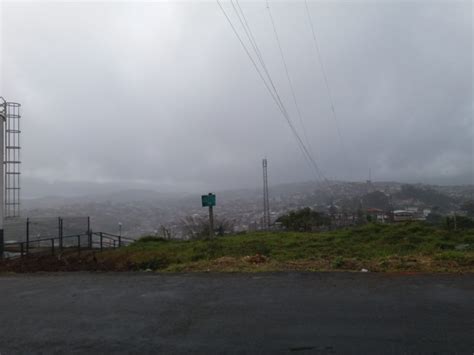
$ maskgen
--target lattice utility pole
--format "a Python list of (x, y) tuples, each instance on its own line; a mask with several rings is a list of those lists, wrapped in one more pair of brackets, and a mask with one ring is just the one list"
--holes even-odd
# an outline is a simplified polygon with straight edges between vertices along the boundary
[(6, 101), (3, 97), (0, 97), (0, 259), (4, 255), (4, 224), (5, 218), (18, 217), (20, 212), (20, 132), (20, 104)]
[(267, 168), (268, 164), (266, 158), (264, 158), (262, 162), (263, 172), (263, 206), (264, 210), (263, 223), (263, 228), (264, 230), (268, 230), (270, 225), (270, 209), (269, 202), (268, 181), (268, 175)]
[(4, 172), (4, 123), (6, 120), (6, 101), (0, 96), (0, 258), (3, 258), (4, 252), (4, 190), (4, 178), (3, 180)]

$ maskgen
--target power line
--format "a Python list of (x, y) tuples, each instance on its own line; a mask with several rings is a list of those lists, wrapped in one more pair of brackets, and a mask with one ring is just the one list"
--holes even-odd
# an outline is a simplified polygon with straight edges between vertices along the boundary
[(278, 103), (273, 93), (267, 83), (260, 70), (260, 69), (254, 60), (239, 34), (226, 12), (222, 6), (219, 0), (216, 0), (222, 12), (226, 18), (232, 29), (234, 33), (238, 39), (246, 53), (248, 57), (252, 63), (255, 69), (264, 83), (265, 87), (266, 87), (270, 94), (277, 104), (278, 106)]
[[(260, 63), (266, 74), (268, 79), (265, 78), (261, 70), (252, 56), (249, 50), (245, 44), (231, 20), (222, 6), (219, 0), (216, 0), (232, 29), (255, 68), (266, 88), (277, 105), (280, 111), (285, 118), (289, 121), (289, 115), (280, 97), (271, 77), (261, 56), (262, 55), (258, 56)], [(257, 45), (254, 41), (256, 52), (260, 53)], [(291, 119), (289, 122), (290, 126), (292, 126)], [(267, 79), (269, 82), (268, 84)]]
[[(268, 77), (270, 84), (268, 83), (259, 67), (238, 32), (232, 21), (220, 2), (219, 0), (216, 1), (231, 27), (253, 65), (271, 96), (275, 102), (291, 130), (305, 158), (308, 162), (315, 170), (316, 176), (323, 180), (324, 180), (319, 168), (299, 135), (292, 122), (289, 114), (284, 105), (267, 69), (257, 45), (251, 32), (251, 31), (246, 32), (250, 42), (253, 42), (255, 51), (258, 59)], [(244, 21), (238, 16), (243, 27), (245, 28)], [(272, 92), (270, 85), (275, 90)], [(233, 3), (234, 10), (237, 11)], [(246, 29), (251, 29), (248, 25)]]
[(243, 12), (238, 1), (236, 0), (237, 6), (237, 8), (235, 5), (233, 0), (230, 0), (232, 6), (234, 11), (236, 14), (250, 42), (263, 68), (265, 65), (259, 49), (252, 32), (250, 27), (249, 26), (244, 13)]
[[(267, 0), (267, 7), (273, 30), (278, 46), (280, 55), (284, 66), (286, 76), (290, 89), (292, 96), (300, 122), (303, 132), (304, 137), (307, 144), (311, 153), (313, 150), (309, 140), (306, 133), (306, 129), (302, 115), (301, 111), (296, 95), (292, 81), (290, 76), (289, 71), (281, 43), (276, 27), (274, 19), (270, 8), (269, 1)], [(316, 162), (313, 163), (317, 166)]]
[(347, 164), (347, 152), (342, 136), (341, 131), (336, 113), (335, 108), (332, 92), (330, 88), (329, 82), (324, 65), (322, 58), (320, 47), (317, 38), (315, 28), (309, 9), (308, 2), (309, 1), (305, 0), (305, 7), (306, 11), (309, 21), (311, 29), (312, 35), (313, 40), (317, 54), (317, 56), (323, 76), (331, 108), (332, 115), (335, 122), (336, 128), (342, 149), (343, 151), (344, 159), (346, 159), (346, 166)]
[[(310, 150), (306, 146), (302, 140), (293, 124), (290, 116), (281, 98), (269, 72), (257, 43), (243, 11), (238, 1), (236, 1), (239, 12), (231, 0), (232, 5), (238, 17), (241, 24), (244, 28), (248, 38), (252, 45), (261, 65), (264, 70), (273, 89), (276, 97), (282, 110), (281, 110), (296, 138), (306, 160), (315, 171), (316, 175), (315, 174), (316, 179), (324, 180), (325, 178), (313, 157)], [(308, 145), (308, 140), (306, 136), (305, 128), (302, 129), (305, 136)], [(296, 100), (296, 96), (293, 89), (293, 95)], [(289, 74), (287, 70), (287, 76), (289, 79)], [(299, 111), (300, 119), (301, 121), (301, 113)]]
[(243, 11), (239, 4), (238, 0), (236, 0), (237, 6), (239, 8), (242, 18), (240, 17), (239, 12), (231, 0), (232, 5), (237, 15), (242, 26), (246, 29), (245, 34), (246, 32), (248, 38), (252, 45), (259, 61), (268, 79), (269, 83), (272, 88), (276, 98), (278, 102), (277, 104), (283, 114), (289, 116), (289, 115), (283, 103), (276, 87), (268, 70), (258, 45), (256, 41), (254, 36)]

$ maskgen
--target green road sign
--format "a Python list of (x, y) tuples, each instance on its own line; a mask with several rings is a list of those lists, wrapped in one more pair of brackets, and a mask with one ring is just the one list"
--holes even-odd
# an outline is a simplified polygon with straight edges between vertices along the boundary
[(202, 201), (202, 207), (212, 207), (216, 205), (216, 195), (211, 193), (207, 194), (209, 195), (202, 195), (201, 199)]

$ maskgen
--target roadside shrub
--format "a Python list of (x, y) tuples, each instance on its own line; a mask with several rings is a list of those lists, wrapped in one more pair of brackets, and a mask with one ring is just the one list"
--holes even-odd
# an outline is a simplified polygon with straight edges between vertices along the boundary
[(316, 227), (327, 226), (331, 226), (331, 218), (323, 213), (317, 212), (309, 208), (305, 208), (298, 210), (294, 211), (290, 211), (288, 214), (280, 216), (276, 221), (282, 224), (287, 230), (298, 231), (303, 231), (307, 232), (312, 231), (312, 229)]
[(437, 242), (435, 245), (436, 248), (442, 250), (453, 250), (455, 247), (455, 245), (451, 243), (449, 243)]
[(141, 243), (158, 242), (168, 242), (168, 240), (163, 238), (164, 237), (149, 236), (145, 236), (140, 238), (135, 242), (137, 243)]
[(446, 225), (448, 229), (454, 229), (455, 225), (457, 229), (473, 229), (474, 227), (474, 219), (468, 217), (462, 216), (456, 216), (456, 218), (452, 217), (447, 217), (446, 220)]
[[(187, 216), (181, 220), (182, 229), (187, 238), (191, 240), (206, 240), (210, 239), (210, 228), (209, 221), (207, 217), (201, 216)], [(214, 236), (223, 236), (233, 230), (234, 226), (234, 221), (224, 218), (215, 216), (214, 221), (214, 230), (212, 234)]]
[(417, 249), (417, 245), (406, 241), (404, 241), (400, 243), (399, 248), (400, 254), (404, 254), (412, 252)]
[(218, 257), (221, 256), (222, 251), (223, 249), (221, 244), (216, 240), (211, 240), (207, 243), (208, 249), (208, 254), (210, 259), (213, 259)]
[(424, 238), (416, 235), (411, 235), (407, 237), (407, 241), (412, 244), (420, 244), (424, 242), (425, 240)]
[(457, 251), (448, 251), (436, 256), (435, 259), (439, 261), (450, 261), (455, 262), (459, 265), (466, 266), (474, 266), (474, 256), (461, 252)]
[(250, 241), (242, 245), (242, 246), (239, 251), (239, 254), (244, 255), (253, 255), (258, 254), (268, 256), (270, 255), (271, 251), (270, 247), (265, 244), (264, 242), (255, 240), (256, 241)]
[(344, 258), (340, 257), (336, 257), (333, 261), (332, 264), (332, 268), (336, 269), (341, 268), (344, 264)]
[(193, 247), (193, 252), (191, 258), (193, 261), (197, 261), (203, 259), (211, 260), (222, 256), (223, 250), (222, 246), (217, 239), (213, 239), (202, 241)]

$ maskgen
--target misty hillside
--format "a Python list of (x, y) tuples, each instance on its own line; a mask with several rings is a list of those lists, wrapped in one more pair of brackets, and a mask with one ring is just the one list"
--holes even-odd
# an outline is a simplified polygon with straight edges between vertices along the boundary
[[(123, 231), (130, 236), (137, 236), (158, 231), (163, 226), (179, 232), (183, 217), (194, 215), (206, 215), (208, 211), (201, 207), (200, 194), (191, 195), (163, 193), (151, 190), (124, 190), (77, 197), (45, 197), (37, 199), (25, 200), (23, 216), (36, 217), (79, 216), (90, 215), (95, 229), (104, 231), (117, 232), (119, 221), (123, 226)], [(270, 206), (274, 219), (289, 210), (305, 207), (324, 209), (331, 203), (346, 210), (357, 210), (362, 202), (362, 208), (374, 207), (383, 209), (390, 202), (396, 208), (414, 207), (419, 208), (436, 208), (443, 213), (459, 207), (474, 194), (474, 186), (451, 186), (409, 185), (391, 182), (360, 183), (338, 182), (331, 182), (330, 185), (307, 182), (270, 186)], [(217, 206), (215, 210), (217, 215), (233, 221), (243, 229), (248, 228), (253, 223), (259, 225), (262, 212), (262, 190), (240, 189), (217, 192)]]

